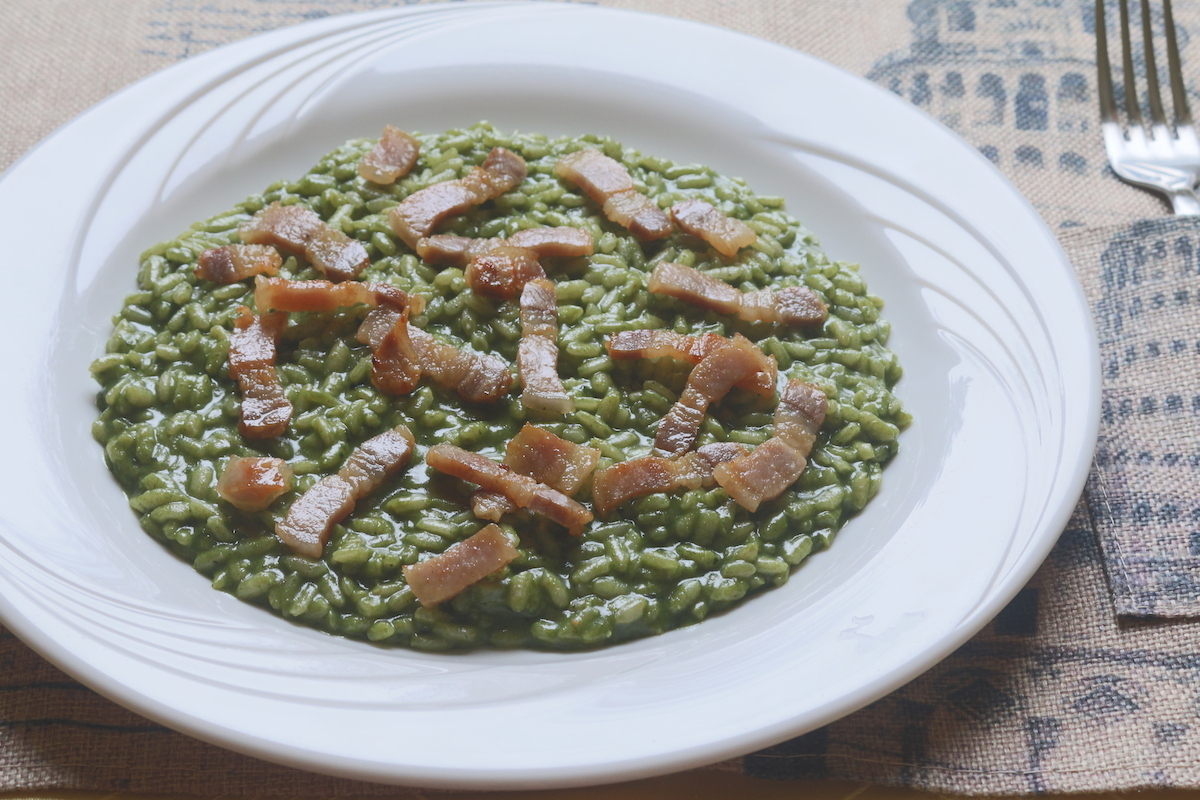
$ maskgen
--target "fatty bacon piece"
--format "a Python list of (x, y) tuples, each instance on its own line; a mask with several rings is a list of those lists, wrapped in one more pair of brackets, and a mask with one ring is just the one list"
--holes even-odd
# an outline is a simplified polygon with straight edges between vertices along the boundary
[(497, 525), (489, 524), (478, 532), (441, 553), (412, 565), (407, 565), (402, 568), (406, 581), (423, 608), (431, 608), (455, 596), (470, 586), (503, 568), (518, 556), (518, 551)]
[(410, 172), (416, 162), (420, 149), (419, 142), (407, 132), (390, 125), (385, 125), (381, 138), (373, 148), (361, 158), (358, 167), (358, 174), (364, 179), (382, 185), (392, 184), (399, 178)]
[(810, 327), (822, 324), (827, 316), (827, 306), (811, 289), (802, 286), (759, 290), (743, 293), (736, 288), (687, 266), (671, 262), (662, 262), (654, 269), (648, 288), (650, 292), (668, 295), (719, 313), (735, 315), (746, 321), (758, 321), (793, 326)]
[(640, 240), (647, 241), (663, 238), (672, 232), (671, 220), (649, 197), (637, 191), (628, 170), (620, 163), (595, 149), (585, 149), (563, 156), (554, 167), (555, 174), (572, 182), (595, 202), (601, 204), (603, 212), (608, 219), (626, 228)]
[[(514, 472), (528, 476), (557, 490), (568, 496), (573, 496), (593, 472), (601, 453), (597, 449), (573, 443), (539, 427), (526, 423), (518, 434), (508, 442), (503, 464)], [(498, 522), (504, 514), (516, 511), (517, 507), (504, 495), (480, 489), (472, 497), (472, 507), (476, 516)]]
[(522, 384), (521, 403), (529, 409), (564, 415), (574, 410), (574, 402), (566, 393), (557, 369), (558, 354), (557, 335), (557, 302), (554, 284), (544, 277), (527, 282), (520, 298), (521, 337), (518, 347), (517, 361), (518, 375)]
[[(668, 357), (695, 365), (716, 350), (729, 344), (730, 340), (713, 333), (694, 335), (679, 334), (665, 329), (640, 329), (614, 332), (605, 343), (608, 354), (614, 360)], [(771, 359), (769, 369), (764, 369), (746, 380), (740, 381), (735, 386), (768, 397), (774, 393), (777, 373), (775, 362)]]
[(316, 213), (301, 205), (283, 206), (275, 202), (261, 210), (239, 228), (239, 235), (243, 242), (249, 244), (271, 245), (296, 255), (303, 255), (314, 268), (331, 279), (339, 281), (354, 278), (371, 263), (364, 245), (336, 229), (325, 224)]
[(294, 312), (319, 312), (326, 313), (358, 304), (374, 307), (382, 304), (400, 310), (407, 308), (414, 314), (419, 314), (424, 308), (424, 300), (420, 295), (410, 294), (390, 284), (353, 281), (334, 283), (322, 280), (294, 281), (283, 278), (270, 278), (258, 276), (255, 283), (255, 304), (260, 311), (271, 310)]
[(671, 216), (676, 225), (686, 233), (699, 237), (711, 245), (725, 257), (734, 257), (740, 249), (751, 244), (757, 240), (757, 233), (742, 221), (730, 217), (702, 199), (692, 199), (675, 204), (670, 210)]
[(408, 324), (408, 334), (420, 363), (422, 375), (427, 376), (440, 385), (456, 392), (464, 399), (470, 402), (494, 402), (507, 393), (511, 387), (513, 378), (508, 366), (502, 359), (492, 355), (474, 353), (437, 341), (430, 333)]
[(546, 276), (539, 260), (544, 257), (557, 256), (573, 257), (591, 255), (594, 247), (592, 236), (587, 230), (565, 227), (535, 228), (519, 232), (508, 239), (490, 238), (479, 239), (450, 235), (438, 235), (422, 238), (416, 245), (417, 254), (425, 261), (432, 264), (465, 267), (464, 279), (475, 293), (507, 300), (517, 296), (528, 281)]
[(351, 453), (337, 474), (324, 477), (312, 486), (294, 502), (276, 528), (277, 537), (298, 554), (314, 559), (320, 558), (333, 526), (351, 513), (356, 503), (377, 488), (387, 478), (406, 466), (413, 454), (414, 438), (407, 427), (399, 425), (394, 428), (365, 441)]
[(242, 396), (239, 430), (244, 437), (251, 439), (265, 439), (281, 435), (289, 424), (293, 409), (278, 378), (275, 366), (278, 352), (278, 343), (287, 321), (286, 313), (253, 314), (246, 306), (240, 306), (229, 338), (230, 346), (228, 359), (230, 376), (237, 382)]
[(392, 395), (405, 395), (414, 390), (421, 376), (420, 358), (409, 334), (409, 309), (397, 310), (390, 306), (379, 306), (370, 312), (358, 330), (356, 337), (359, 342), (369, 344), (372, 350), (372, 385), (381, 392)]
[(719, 466), (714, 470), (714, 478), (738, 504), (752, 512), (764, 501), (776, 498), (800, 477), (825, 416), (828, 400), (818, 387), (792, 379), (781, 393), (779, 405), (776, 412), (774, 435), (749, 453)]
[(239, 245), (235, 244), (206, 250), (200, 254), (194, 273), (196, 277), (222, 284), (231, 284), (259, 274), (275, 275), (282, 265), (282, 259), (276, 249), (265, 245)]
[(501, 147), (492, 148), (482, 165), (474, 168), (466, 177), (434, 184), (411, 194), (390, 211), (389, 220), (394, 231), (404, 242), (415, 249), (418, 240), (430, 234), (436, 226), (449, 217), (462, 213), (471, 207), (496, 198), (520, 185), (527, 175), (526, 163), (519, 155)]
[(566, 527), (572, 535), (579, 536), (586, 525), (592, 521), (593, 515), (586, 508), (561, 492), (528, 476), (520, 474), (484, 456), (447, 444), (432, 446), (426, 453), (426, 464), (431, 468), (476, 484), (486, 491), (504, 495), (518, 507), (546, 517)]
[(276, 499), (292, 487), (294, 470), (282, 459), (269, 457), (234, 457), (229, 460), (216, 484), (216, 490), (219, 496), (239, 509), (251, 513), (265, 510)]
[(660, 422), (656, 433), (655, 448), (660, 455), (677, 456), (690, 449), (698, 433), (709, 404), (723, 398), (735, 384), (751, 379), (755, 374), (765, 371), (772, 372), (776, 369), (773, 357), (768, 357), (747, 339), (738, 333), (733, 341), (709, 354), (693, 368), (681, 396)]
[(676, 458), (649, 456), (632, 459), (596, 472), (592, 490), (593, 502), (597, 512), (603, 517), (628, 500), (653, 493), (708, 487), (714, 485), (714, 467), (750, 452), (750, 448), (741, 444), (729, 442), (719, 442), (703, 446)]

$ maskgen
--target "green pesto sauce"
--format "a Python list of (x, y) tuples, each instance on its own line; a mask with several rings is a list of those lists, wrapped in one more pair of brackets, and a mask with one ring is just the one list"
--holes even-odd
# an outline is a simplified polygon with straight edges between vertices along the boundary
[[(423, 148), (415, 169), (393, 186), (377, 186), (357, 177), (357, 161), (374, 140), (352, 140), (326, 156), (301, 179), (281, 183), (142, 255), (137, 290), (114, 318), (114, 333), (91, 370), (102, 388), (94, 432), (145, 531), (211, 579), (213, 587), (330, 633), (427, 650), (465, 649), (480, 646), (574, 649), (618, 642), (698, 622), (764, 588), (780, 585), (806, 556), (829, 545), (839, 527), (873, 497), (908, 416), (891, 390), (902, 371), (885, 344), (890, 330), (854, 265), (829, 261), (809, 232), (784, 211), (781, 198), (757, 196), (741, 182), (702, 166), (673, 164), (599, 136), (553, 139), (533, 134), (506, 134), (484, 125), (418, 137)], [(424, 265), (390, 230), (386, 212), (407, 195), (434, 183), (463, 176), (498, 145), (524, 156), (530, 173), (520, 188), (452, 220), (440, 232), (481, 237), (508, 236), (526, 227), (570, 225), (589, 229), (597, 242), (593, 257), (544, 260), (559, 300), (559, 372), (578, 410), (564, 417), (540, 417), (522, 408), (518, 387), (495, 405), (473, 405), (425, 380), (408, 397), (383, 396), (370, 383), (371, 352), (353, 337), (367, 310), (360, 306), (331, 314), (293, 314), (280, 348), (278, 373), (296, 412), (285, 435), (270, 441), (245, 441), (237, 431), (240, 399), (227, 367), (228, 339), (237, 306), (253, 304), (252, 280), (222, 287), (193, 277), (196, 257), (207, 248), (238, 242), (237, 227), (269, 202), (304, 205), (366, 246), (373, 263), (360, 279), (388, 282), (427, 298), (426, 310), (412, 322), (449, 342), (515, 361), (520, 328), (517, 301), (495, 302), (467, 290), (461, 270)], [(400, 569), (443, 550), (484, 527), (468, 507), (473, 486), (425, 468), (423, 453), (444, 441), (500, 459), (506, 443), (527, 419), (571, 441), (601, 449), (600, 467), (650, 453), (656, 426), (684, 386), (690, 366), (665, 359), (612, 362), (604, 349), (607, 334), (638, 328), (667, 328), (683, 333), (744, 334), (777, 359), (782, 375), (818, 384), (829, 398), (829, 412), (807, 469), (792, 488), (750, 515), (719, 487), (643, 497), (592, 523), (580, 538), (523, 511), (505, 518), (503, 527), (520, 541), (518, 560), (435, 609), (420, 608)], [(730, 260), (683, 232), (646, 244), (604, 218), (597, 205), (552, 174), (558, 157), (584, 147), (598, 147), (627, 166), (637, 185), (662, 207), (700, 196), (757, 230), (759, 240)], [(273, 535), (274, 524), (307, 486), (336, 471), (357, 444), (402, 422), (411, 428), (418, 445), (410, 467), (364, 500), (335, 530), (319, 562), (294, 555)], [(665, 259), (687, 264), (745, 290), (805, 284), (827, 301), (831, 313), (822, 330), (805, 332), (733, 320), (645, 290), (650, 271)], [(260, 514), (243, 513), (216, 496), (215, 482), (230, 456), (267, 455), (286, 459), (297, 474), (297, 486)], [(772, 434), (775, 402), (736, 389), (709, 411), (696, 445), (725, 440), (757, 445)], [(280, 275), (296, 279), (321, 278), (309, 265), (288, 258)]]

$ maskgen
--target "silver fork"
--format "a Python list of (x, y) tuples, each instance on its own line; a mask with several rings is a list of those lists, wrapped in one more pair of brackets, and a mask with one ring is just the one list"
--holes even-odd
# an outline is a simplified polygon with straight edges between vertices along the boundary
[(1167, 194), (1176, 215), (1200, 215), (1200, 203), (1195, 188), (1200, 176), (1200, 142), (1189, 110), (1182, 73), (1170, 0), (1164, 0), (1167, 57), (1174, 113), (1174, 134), (1168, 123), (1160, 95), (1151, 28), (1149, 0), (1140, 0), (1150, 118), (1149, 133), (1140, 110), (1134, 70), (1127, 0), (1120, 0), (1120, 24), (1124, 81), (1125, 111), (1128, 127), (1123, 129), (1119, 118), (1109, 62), (1103, 0), (1096, 0), (1096, 27), (1098, 82), (1097, 86), (1101, 109), (1101, 128), (1109, 161), (1115, 173), (1125, 181)]

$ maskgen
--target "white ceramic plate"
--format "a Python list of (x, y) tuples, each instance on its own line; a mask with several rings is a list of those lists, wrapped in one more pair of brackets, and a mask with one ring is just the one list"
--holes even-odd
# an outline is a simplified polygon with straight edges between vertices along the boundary
[[(22, 282), (0, 320), (6, 453), (0, 468), (0, 612), (5, 623), (45, 656), (91, 687), (153, 719), (226, 747), (312, 770), (379, 781), (462, 788), (545, 787), (616, 781), (691, 767), (744, 753), (825, 724), (895, 689), (941, 659), (981, 627), (1027, 581), (1062, 529), (1082, 485), (1097, 428), (1098, 358), (1089, 314), (1065, 257), (1033, 210), (988, 162), (948, 131), (885, 91), (799, 53), (729, 32), (680, 21), (577, 5), (527, 4), (422, 6), (322, 20), (247, 40), (179, 64), (125, 90), (56, 132), (0, 181), (0, 232), (10, 276)], [(220, 592), (141, 532), (88, 430), (96, 412), (87, 366), (100, 352), (123, 296), (133, 290), (138, 252), (283, 177), (295, 177), (346, 138), (376, 134), (386, 122), (431, 132), (478, 121), (559, 135), (601, 131), (650, 153), (743, 176), (760, 192), (783, 195), (834, 257), (858, 261), (896, 330), (891, 341), (907, 371), (898, 391), (915, 417), (876, 500), (785, 586), (695, 627), (590, 653), (487, 652), (439, 657), (343, 640), (291, 624)]]

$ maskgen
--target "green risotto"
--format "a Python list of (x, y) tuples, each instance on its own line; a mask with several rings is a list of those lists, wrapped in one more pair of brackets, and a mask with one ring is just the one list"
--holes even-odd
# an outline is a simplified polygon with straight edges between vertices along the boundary
[[(350, 140), (296, 181), (284, 181), (147, 252), (103, 355), (93, 363), (101, 412), (92, 429), (144, 530), (211, 580), (213, 587), (302, 623), (336, 634), (425, 650), (467, 649), (481, 646), (574, 649), (623, 641), (698, 622), (756, 592), (786, 582), (793, 567), (830, 544), (837, 530), (875, 495), (909, 417), (891, 391), (902, 370), (886, 344), (889, 329), (855, 265), (830, 261), (777, 197), (757, 196), (740, 181), (704, 167), (647, 156), (602, 136), (551, 139), (537, 134), (507, 134), (483, 125), (417, 137), (422, 149), (415, 169), (391, 187), (360, 179), (356, 164), (374, 140)], [(464, 175), (500, 145), (526, 158), (529, 175), (517, 189), (451, 219), (439, 232), (475, 237), (506, 237), (532, 226), (573, 226), (589, 230), (595, 239), (595, 255), (543, 261), (557, 288), (560, 374), (577, 410), (564, 416), (539, 416), (522, 407), (517, 387), (495, 404), (472, 404), (424, 379), (409, 396), (385, 396), (371, 384), (372, 351), (354, 336), (368, 309), (360, 305), (333, 313), (292, 314), (280, 344), (277, 372), (295, 411), (286, 433), (272, 440), (245, 440), (238, 432), (240, 397), (228, 370), (229, 339), (238, 305), (253, 305), (253, 279), (222, 286), (194, 277), (197, 256), (206, 249), (239, 242), (237, 227), (270, 202), (307, 205), (331, 226), (364, 243), (372, 263), (359, 279), (391, 283), (428, 301), (413, 323), (449, 343), (515, 362), (520, 330), (518, 302), (487, 299), (467, 289), (462, 270), (424, 264), (388, 226), (388, 211), (415, 190)], [(651, 453), (657, 425), (683, 390), (691, 365), (664, 358), (613, 362), (606, 354), (605, 339), (616, 331), (662, 328), (681, 333), (744, 334), (777, 361), (782, 376), (816, 384), (828, 397), (828, 412), (806, 469), (791, 488), (750, 514), (718, 487), (647, 495), (593, 521), (580, 537), (524, 510), (505, 516), (501, 528), (520, 544), (516, 561), (435, 608), (423, 608), (405, 581), (401, 568), (447, 549), (487, 525), (470, 511), (472, 485), (426, 468), (422, 455), (433, 444), (448, 443), (501, 460), (507, 443), (526, 421), (602, 452), (599, 468)], [(558, 157), (585, 147), (598, 148), (627, 167), (637, 186), (661, 207), (700, 197), (757, 231), (757, 241), (729, 259), (682, 231), (646, 244), (604, 217), (597, 205), (552, 173)], [(356, 445), (403, 422), (417, 438), (412, 463), (366, 498), (335, 529), (320, 561), (295, 555), (273, 534), (276, 523), (305, 488), (337, 471)], [(646, 290), (650, 272), (664, 260), (688, 265), (744, 290), (807, 284), (829, 305), (823, 328), (809, 331), (735, 320)], [(284, 458), (296, 473), (296, 485), (263, 512), (246, 514), (218, 497), (215, 484), (230, 457), (257, 455)], [(776, 400), (736, 389), (707, 411), (696, 446), (727, 440), (756, 446), (771, 437)], [(323, 277), (292, 256), (278, 274), (295, 280)], [(590, 506), (589, 484), (576, 497)]]

